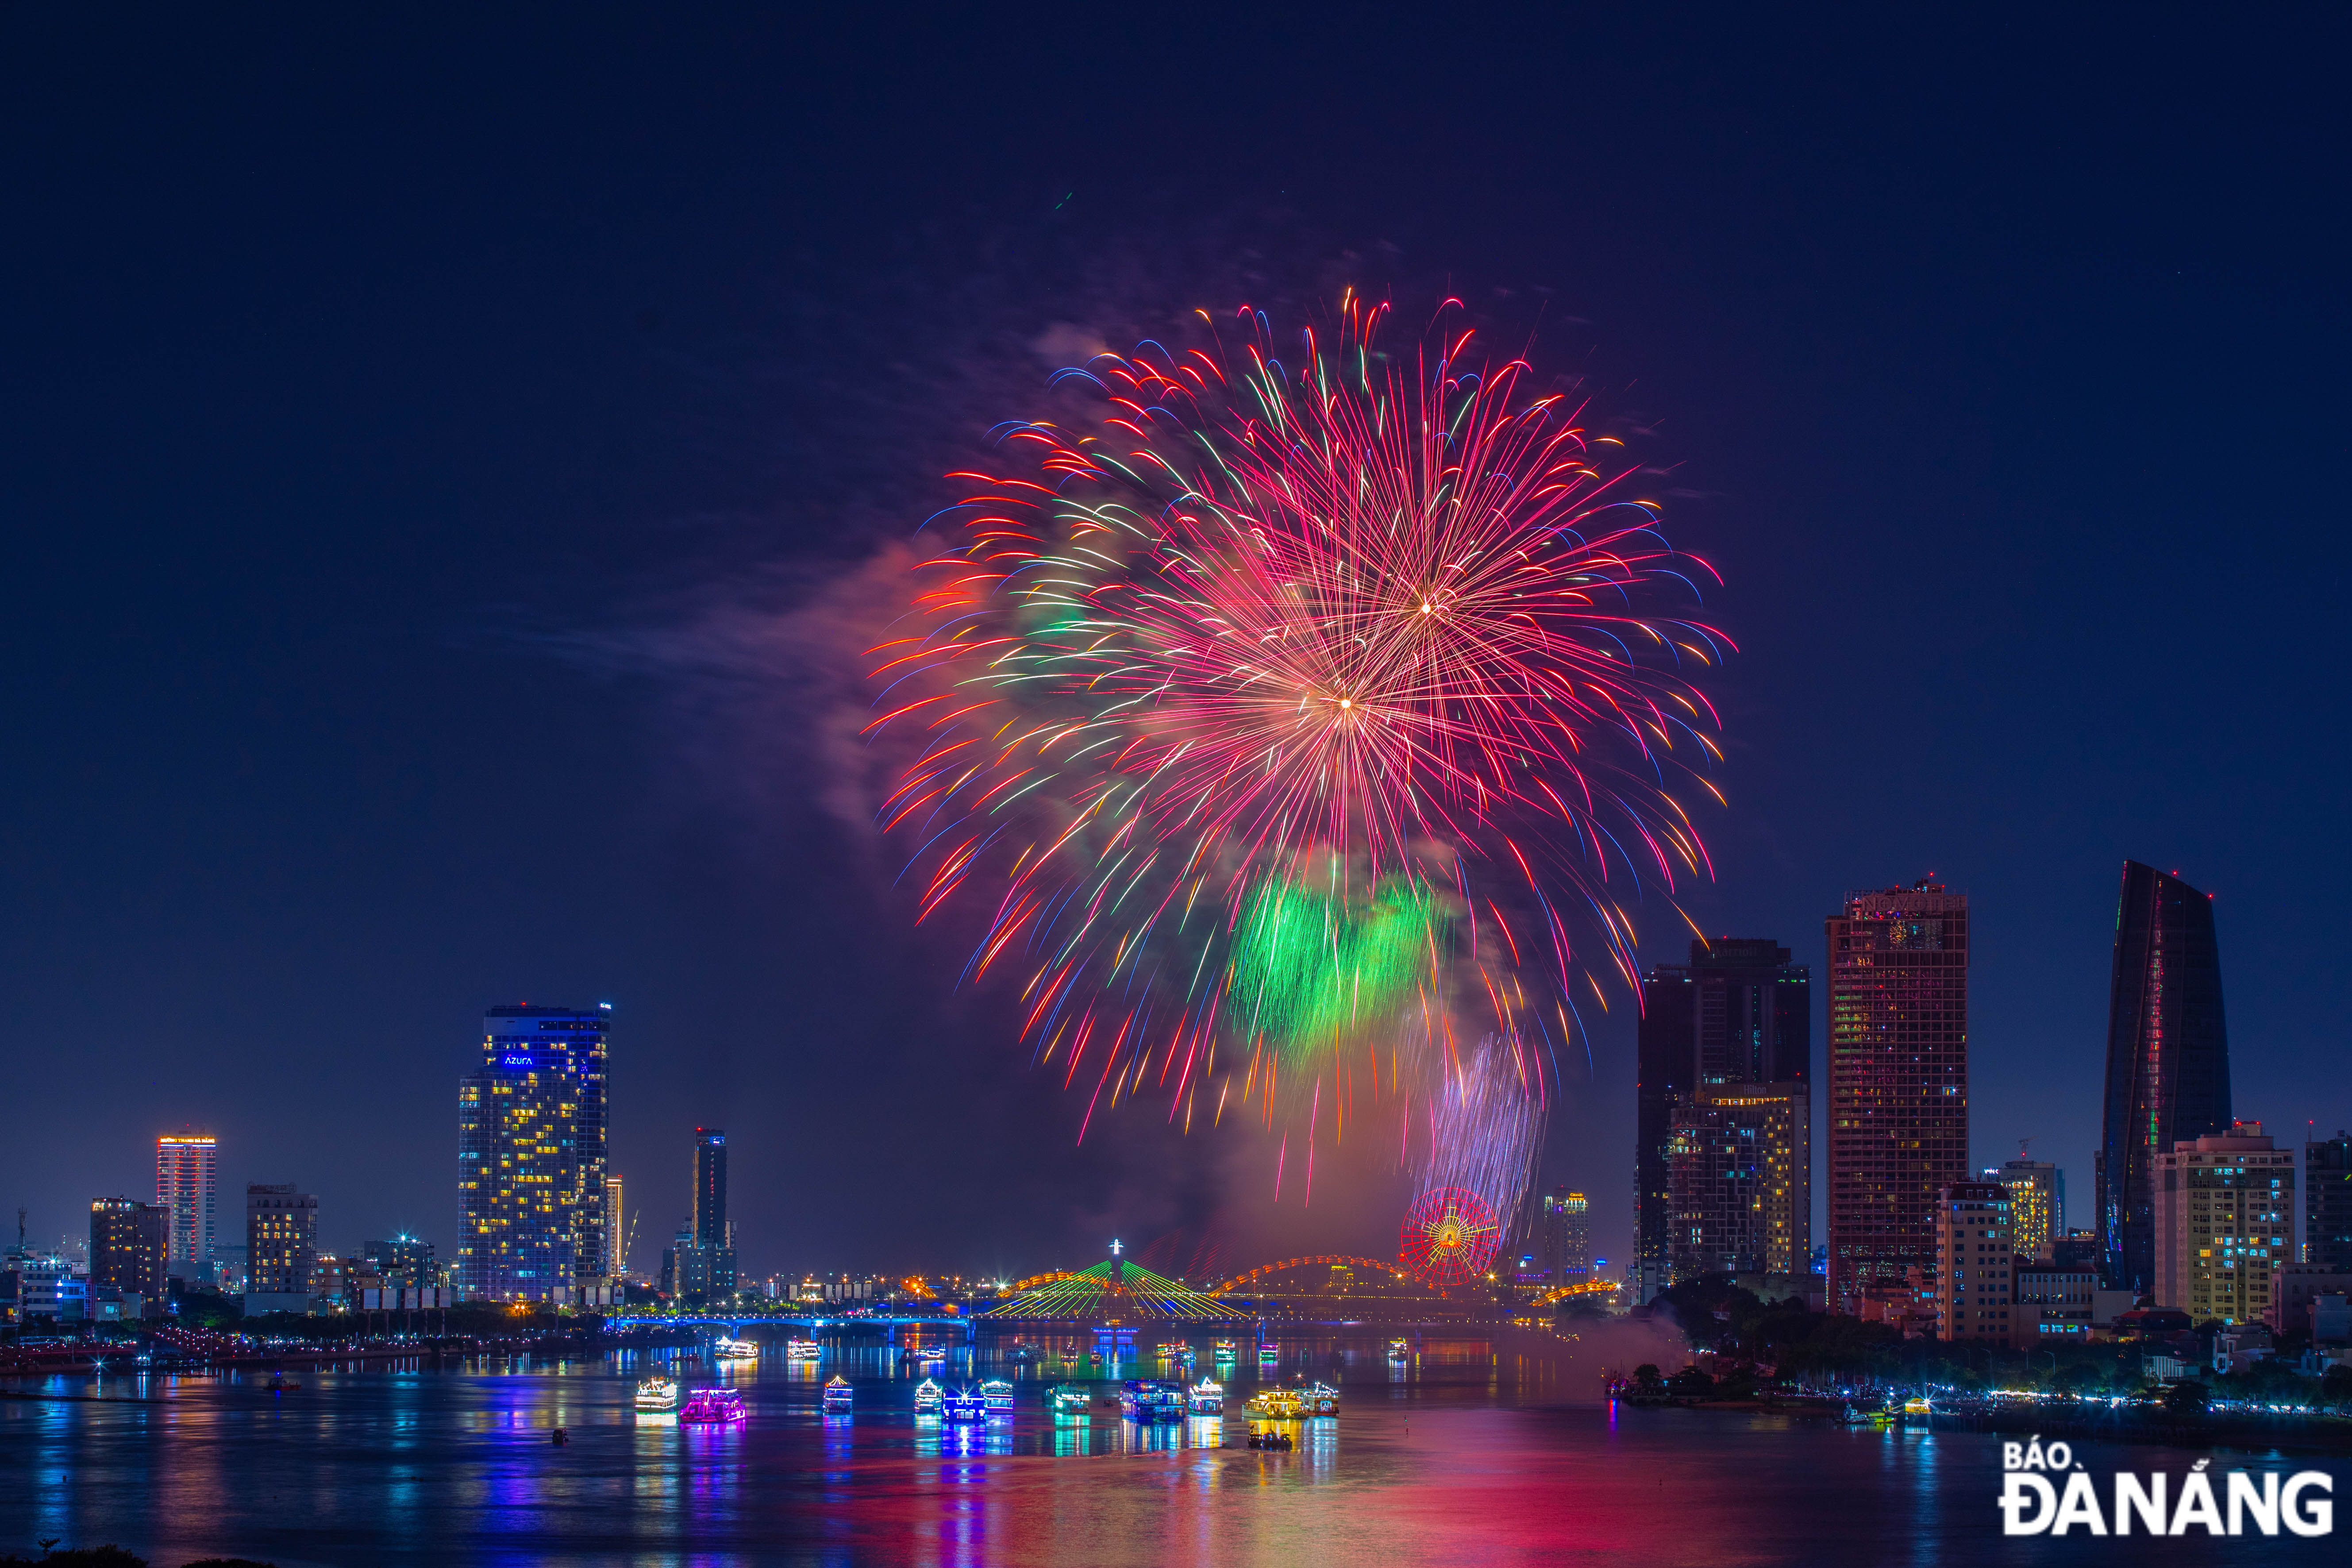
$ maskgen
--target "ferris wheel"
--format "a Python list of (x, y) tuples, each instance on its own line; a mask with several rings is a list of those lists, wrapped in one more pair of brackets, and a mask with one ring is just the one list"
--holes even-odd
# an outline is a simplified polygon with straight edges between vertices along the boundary
[(1465, 1188), (1444, 1187), (1423, 1193), (1409, 1208), (1401, 1229), (1400, 1253), (1402, 1267), (1428, 1285), (1444, 1287), (1467, 1283), (1484, 1274), (1493, 1260), (1499, 1243), (1499, 1221), (1491, 1205), (1476, 1193)]

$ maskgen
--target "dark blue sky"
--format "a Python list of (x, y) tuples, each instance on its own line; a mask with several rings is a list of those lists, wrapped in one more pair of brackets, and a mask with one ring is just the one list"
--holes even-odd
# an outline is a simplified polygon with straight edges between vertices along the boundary
[[(1781, 938), (1813, 963), (1841, 890), (1935, 874), (1973, 896), (1974, 1146), (2060, 1160), (2085, 1221), (2118, 867), (2137, 856), (2216, 892), (2240, 1113), (2294, 1131), (2352, 1122), (2341, 1029), (2345, 772), (2338, 624), (2347, 549), (2343, 21), (2144, 16), (2083, 32), (1981, 10), (1829, 24), (1604, 14), (1303, 22), (965, 11), (882, 25), (289, 14), (278, 25), (11, 8), (0, 21), (0, 584), (1, 1194), (41, 1238), (84, 1227), (90, 1196), (148, 1187), (152, 1134), (194, 1121), (224, 1136), (226, 1184), (289, 1179), (319, 1193), (331, 1246), (404, 1226), (454, 1242), (454, 1090), (488, 1004), (615, 1002), (614, 1156), (641, 1205), (640, 1262), (686, 1208), (691, 1125), (725, 1123), (748, 1266), (1033, 1268), (1183, 1226), (1218, 1229), (1233, 1252), (1391, 1247), (1392, 1183), (1267, 1216), (1244, 1142), (1171, 1139), (1137, 1116), (1073, 1152), (1077, 1108), (1034, 1075), (993, 998), (950, 996), (954, 948), (913, 937), (878, 848), (830, 807), (823, 615), (843, 574), (935, 508), (985, 425), (1028, 410), (1056, 322), (1121, 337), (1203, 303), (1311, 307), (1344, 284), (1423, 300), (1451, 289), (1591, 384), (1676, 467), (1669, 529), (1729, 578), (1711, 607), (1746, 649), (1723, 679), (1732, 808), (1707, 824), (1721, 879), (1691, 902), (1708, 929)], [(1570, 1076), (1547, 1173), (1589, 1189), (1611, 1257), (1630, 1235), (1632, 1007), (1621, 1005)], [(1652, 960), (1678, 956), (1677, 920), (1651, 906)]]

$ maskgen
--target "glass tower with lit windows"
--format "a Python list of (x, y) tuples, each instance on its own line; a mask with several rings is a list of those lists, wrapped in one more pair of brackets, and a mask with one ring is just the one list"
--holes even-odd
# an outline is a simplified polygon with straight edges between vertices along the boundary
[(608, 1251), (606, 1226), (606, 1019), (600, 1011), (521, 1005), (493, 1008), (485, 1016), (481, 1068), (461, 1080), (459, 1100), (461, 1225), (456, 1282), (462, 1300), (557, 1302), (602, 1301)]
[(1966, 897), (1924, 880), (1910, 887), (1851, 892), (1843, 910), (1825, 921), (1830, 973), (1828, 1031), (1828, 1300), (1832, 1310), (1853, 1311), (1865, 1290), (1903, 1287), (1908, 1269), (1936, 1265), (1942, 1189), (1969, 1181), (1968, 1037), (1969, 908)]
[(2171, 1154), (2178, 1143), (2229, 1131), (2233, 1115), (2220, 963), (2210, 898), (2176, 877), (2128, 860), (2123, 869), (2112, 973), (2103, 1136), (2095, 1172), (2105, 1275), (2111, 1287), (2147, 1292), (2156, 1287), (2156, 1195), (2153, 1180), (2158, 1158)]

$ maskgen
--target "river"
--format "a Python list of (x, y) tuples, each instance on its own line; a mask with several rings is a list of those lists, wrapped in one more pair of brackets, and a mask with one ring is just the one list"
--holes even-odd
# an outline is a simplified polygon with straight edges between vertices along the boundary
[[(877, 1348), (835, 1352), (814, 1369), (772, 1360), (709, 1373), (742, 1389), (750, 1415), (740, 1429), (690, 1429), (631, 1411), (634, 1383), (660, 1363), (631, 1352), (598, 1362), (299, 1372), (299, 1391), (272, 1394), (264, 1376), (19, 1381), (0, 1402), (0, 1552), (116, 1542), (161, 1566), (231, 1554), (281, 1564), (529, 1563), (1282, 1564), (1286, 1568), (1396, 1568), (1404, 1563), (2054, 1563), (2144, 1553), (2162, 1562), (2334, 1561), (2336, 1541), (2290, 1536), (2131, 1542), (2001, 1535), (2001, 1437), (1847, 1427), (1768, 1415), (1621, 1407), (1600, 1402), (1594, 1359), (1534, 1336), (1429, 1340), (1393, 1367), (1378, 1342), (1297, 1342), (1290, 1363), (1338, 1378), (1345, 1400), (1338, 1419), (1307, 1424), (1293, 1452), (1248, 1449), (1244, 1373), (1224, 1419), (1137, 1429), (1110, 1409), (1055, 1421), (1038, 1395), (1055, 1373), (959, 1360), (941, 1381), (1010, 1374), (1022, 1401), (1014, 1416), (967, 1443), (911, 1414), (917, 1374)], [(2194, 1464), (2346, 1473), (2342, 1459), (2082, 1444), (2074, 1457), (2105, 1488), (2110, 1470), (2187, 1474)], [(838, 1372), (856, 1384), (854, 1415), (826, 1418), (818, 1385)]]

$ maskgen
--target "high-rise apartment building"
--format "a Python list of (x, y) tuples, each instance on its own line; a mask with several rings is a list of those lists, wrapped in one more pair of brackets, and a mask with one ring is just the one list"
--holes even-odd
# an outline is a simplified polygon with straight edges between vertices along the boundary
[(724, 1130), (698, 1127), (695, 1131), (694, 1184), (692, 1198), (692, 1226), (695, 1245), (706, 1247), (726, 1247), (731, 1243), (727, 1223), (727, 1152)]
[(1539, 1260), (1549, 1285), (1556, 1287), (1583, 1284), (1592, 1277), (1589, 1203), (1584, 1194), (1559, 1188), (1542, 1198), (1540, 1211)]
[(2171, 1150), (2157, 1156), (2151, 1174), (2154, 1201), (2151, 1289), (2158, 1306), (2185, 1311), (2194, 1321), (2252, 1322), (2270, 1312), (2276, 1275), (2291, 1262), (2295, 1163), (2291, 1151), (2277, 1150), (2258, 1121), (2233, 1123), (2226, 1131), (2178, 1142)]
[(1934, 1266), (1938, 1338), (1948, 1341), (2011, 1341), (2016, 1265), (2010, 1189), (1995, 1182), (1956, 1182), (1939, 1191), (1935, 1208)]
[(2058, 1244), (2064, 1233), (2064, 1174), (2054, 1163), (2032, 1161), (2020, 1156), (1983, 1173), (1986, 1179), (1999, 1182), (2011, 1190), (2011, 1221), (2019, 1257), (2043, 1262), (2055, 1261)]
[(2300, 1261), (2337, 1273), (2352, 1273), (2352, 1136), (2341, 1131), (2332, 1139), (2308, 1141), (2305, 1147), (2304, 1195), (2304, 1232)]
[(484, 1016), (481, 1068), (460, 1081), (459, 1181), (462, 1210), (457, 1286), (461, 1300), (603, 1304), (611, 1299), (606, 1274), (606, 1019), (603, 1012), (520, 1005), (491, 1008)]
[(246, 1292), (251, 1295), (308, 1295), (317, 1262), (317, 1195), (299, 1193), (294, 1184), (248, 1184), (246, 1201), (247, 1259)]
[(185, 1132), (157, 1137), (154, 1204), (169, 1213), (169, 1268), (184, 1278), (202, 1279), (207, 1275), (216, 1253), (217, 1142), (212, 1135)]
[(2095, 1175), (2108, 1279), (2115, 1288), (2147, 1291), (2153, 1288), (2156, 1237), (2154, 1169), (2179, 1142), (2228, 1130), (2233, 1117), (2218, 943), (2210, 897), (2175, 877), (2127, 860), (2123, 870), (2111, 981), (2103, 1133)]
[(1760, 1083), (1702, 1087), (1677, 1107), (1668, 1146), (1668, 1187), (1676, 1209), (1666, 1256), (1666, 1284), (1713, 1274), (1797, 1276), (1810, 1272), (1810, 1099), (1802, 1083)]
[(627, 1232), (624, 1218), (624, 1181), (619, 1174), (608, 1174), (604, 1185), (604, 1231), (607, 1251), (605, 1272), (616, 1280), (627, 1271)]
[(1832, 1310), (1853, 1311), (1865, 1289), (1901, 1287), (1909, 1270), (1935, 1261), (1942, 1188), (1968, 1182), (1968, 900), (1924, 880), (1911, 887), (1852, 892), (1843, 910), (1825, 921), (1830, 970), (1827, 1294)]
[[(1629, 1272), (1640, 1300), (1648, 1301), (1671, 1280), (1670, 1255), (1683, 1208), (1671, 1187), (1671, 1159), (1678, 1110), (1705, 1088), (1764, 1083), (1811, 1085), (1810, 969), (1793, 963), (1789, 950), (1768, 939), (1694, 940), (1688, 964), (1656, 965), (1643, 982), (1643, 1012), (1637, 1030), (1636, 1184), (1635, 1261)], [(1810, 1132), (1810, 1106), (1802, 1121)]]
[(120, 1196), (92, 1201), (89, 1252), (90, 1289), (139, 1294), (145, 1301), (161, 1302), (165, 1298), (167, 1260), (169, 1257), (171, 1210)]

